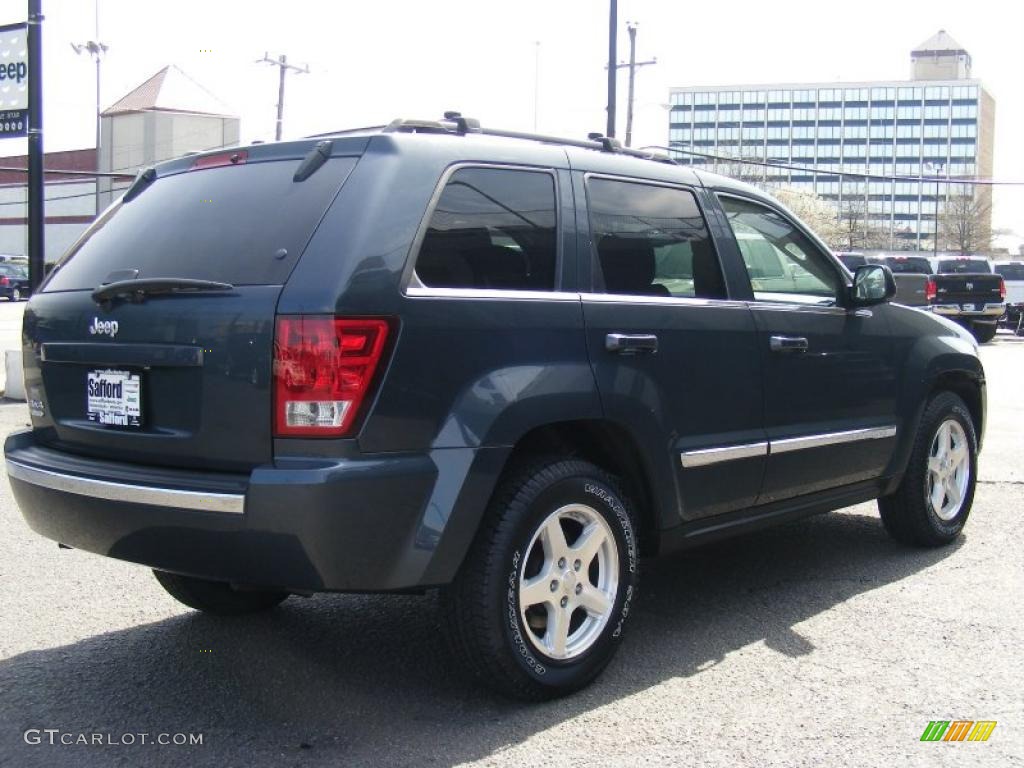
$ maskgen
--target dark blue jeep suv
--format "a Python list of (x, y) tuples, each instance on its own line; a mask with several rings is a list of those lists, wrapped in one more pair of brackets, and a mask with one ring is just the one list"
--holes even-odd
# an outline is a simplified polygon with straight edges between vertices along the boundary
[(970, 513), (985, 410), (985, 377), (972, 336), (947, 320), (892, 303), (893, 276), (880, 264), (847, 271), (812, 233), (770, 197), (749, 186), (599, 139), (578, 142), (483, 129), (474, 121), (450, 114), (443, 121), (396, 121), (383, 129), (187, 156), (149, 169), (80, 237), (27, 306), (23, 331), (25, 379), (33, 426), (6, 439), (6, 467), (17, 500), (32, 529), (67, 546), (147, 565), (172, 596), (194, 608), (227, 615), (269, 609), (292, 593), (439, 589), (455, 653), (486, 683), (512, 695), (539, 700), (578, 689), (599, 674), (617, 648), (637, 592), (638, 558), (877, 498), (884, 526), (901, 542), (932, 547), (955, 540)]

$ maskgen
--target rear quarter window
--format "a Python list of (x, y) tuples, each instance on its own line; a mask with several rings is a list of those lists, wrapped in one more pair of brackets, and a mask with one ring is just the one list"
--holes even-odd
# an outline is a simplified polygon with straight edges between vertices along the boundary
[(138, 277), (176, 277), (220, 281), (238, 285), (282, 284), (288, 277), (307, 242), (358, 158), (333, 158), (303, 182), (292, 181), (299, 161), (276, 161), (202, 169), (160, 177), (131, 201), (117, 203), (92, 225), (66, 255), (45, 286), (46, 292), (97, 288), (113, 271), (138, 270)]
[(421, 284), (428, 287), (474, 289), (548, 291), (554, 290), (557, 258), (555, 183), (551, 172), (513, 169), (460, 168), (450, 176), (432, 213), (416, 262), (416, 276)]

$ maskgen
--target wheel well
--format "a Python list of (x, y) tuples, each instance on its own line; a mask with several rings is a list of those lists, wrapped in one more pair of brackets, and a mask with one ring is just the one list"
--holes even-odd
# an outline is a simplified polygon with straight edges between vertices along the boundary
[(632, 502), (637, 516), (638, 538), (642, 556), (657, 552), (659, 527), (656, 505), (649, 476), (640, 458), (639, 446), (626, 430), (608, 422), (595, 420), (580, 420), (554, 423), (533, 429), (518, 440), (506, 464), (506, 471), (513, 470), (534, 456), (543, 455), (571, 456), (586, 460), (614, 475), (621, 481), (623, 491)]
[(940, 375), (935, 381), (930, 392), (931, 397), (942, 391), (949, 391), (959, 396), (967, 405), (980, 446), (984, 417), (981, 392), (979, 383), (966, 373), (958, 372), (948, 372)]

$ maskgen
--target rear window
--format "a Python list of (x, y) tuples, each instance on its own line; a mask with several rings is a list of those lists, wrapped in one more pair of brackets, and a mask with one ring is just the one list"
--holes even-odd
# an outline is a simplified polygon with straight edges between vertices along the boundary
[(996, 273), (1000, 274), (1006, 280), (1024, 280), (1024, 264), (1001, 264), (994, 267)]
[(922, 257), (888, 257), (883, 259), (883, 263), (890, 268), (892, 272), (900, 274), (919, 274), (928, 275), (932, 274), (931, 266), (928, 260)]
[(867, 260), (865, 256), (858, 254), (850, 254), (840, 253), (838, 256), (839, 260), (850, 270), (852, 271), (859, 267), (867, 264)]
[(984, 273), (992, 273), (989, 264), (985, 259), (973, 259), (966, 258), (962, 259), (954, 259), (940, 260), (938, 263), (938, 273), (969, 273), (973, 274)]
[(447, 182), (430, 220), (416, 263), (416, 276), (427, 287), (509, 290), (550, 291), (554, 289), (557, 248), (554, 176), (550, 172), (506, 169), (463, 168), (455, 171)]
[(45, 292), (97, 288), (113, 271), (138, 270), (138, 277), (192, 278), (226, 282), (236, 285), (283, 284), (335, 194), (356, 163), (356, 158), (333, 158), (301, 183), (291, 180), (300, 161), (276, 161), (210, 168), (158, 178), (130, 202), (116, 204), (73, 246), (45, 286)]
[(26, 268), (18, 265), (0, 264), (0, 275), (21, 278), (27, 278), (28, 273)]

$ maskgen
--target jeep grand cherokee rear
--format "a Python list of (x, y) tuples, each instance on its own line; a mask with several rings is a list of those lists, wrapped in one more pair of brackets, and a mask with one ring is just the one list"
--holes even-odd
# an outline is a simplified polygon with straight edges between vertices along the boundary
[(970, 512), (985, 411), (984, 373), (971, 335), (950, 321), (888, 302), (896, 288), (887, 267), (866, 263), (849, 274), (818, 240), (772, 199), (746, 185), (603, 142), (565, 142), (493, 132), (455, 116), (442, 122), (399, 121), (383, 131), (216, 152), (166, 163), (141, 175), (121, 202), (95, 222), (27, 306), (23, 348), (33, 429), (11, 435), (5, 445), (8, 472), (18, 503), (33, 529), (65, 545), (151, 566), (166, 590), (186, 605), (221, 614), (269, 609), (291, 593), (441, 589), (448, 633), (460, 665), (501, 692), (534, 699), (563, 695), (594, 680), (618, 649), (637, 594), (639, 558), (877, 497), (884, 525), (899, 541), (930, 547), (956, 539)]

